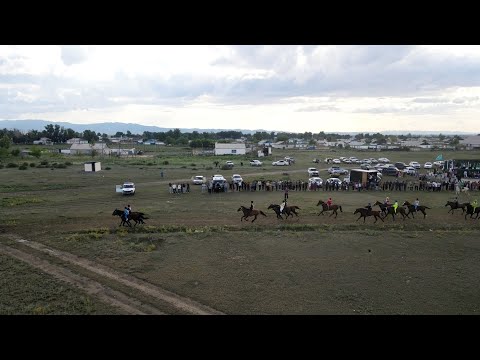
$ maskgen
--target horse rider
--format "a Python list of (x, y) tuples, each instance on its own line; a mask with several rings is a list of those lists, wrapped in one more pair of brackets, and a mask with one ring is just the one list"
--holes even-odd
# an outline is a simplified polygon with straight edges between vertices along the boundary
[(458, 196), (455, 196), (454, 201), (456, 205), (457, 209), (459, 205), (458, 199)]
[(414, 206), (416, 212), (419, 205), (419, 200), (417, 197), (415, 201), (414, 202)]
[(399, 205), (397, 200), (396, 199), (393, 205), (395, 215), (397, 210), (397, 209)]
[(366, 207), (365, 207), (368, 211), (368, 213), (371, 213), (372, 209), (372, 207), (370, 201)]
[(280, 212), (283, 213), (283, 211), (287, 203), (287, 201), (285, 198), (284, 201), (281, 203), (280, 208)]
[(128, 219), (130, 212), (127, 206), (125, 206), (124, 212), (123, 216), (124, 214), (124, 220), (127, 221), (128, 221)]
[(384, 201), (384, 205), (388, 208), (390, 205), (390, 200), (388, 196), (387, 196)]
[(471, 205), (473, 208), (473, 213), (475, 213), (475, 210), (477, 206), (478, 208), (478, 204), (477, 199), (474, 199), (471, 204)]
[(330, 208), (332, 204), (332, 202), (333, 202), (331, 197), (330, 196), (326, 203), (327, 205), (327, 209), (331, 209)]
[(132, 209), (130, 204), (128, 204), (127, 207), (129, 211), (129, 215), (132, 211)]
[(250, 212), (252, 212), (254, 207), (253, 200), (251, 202), (250, 208)]

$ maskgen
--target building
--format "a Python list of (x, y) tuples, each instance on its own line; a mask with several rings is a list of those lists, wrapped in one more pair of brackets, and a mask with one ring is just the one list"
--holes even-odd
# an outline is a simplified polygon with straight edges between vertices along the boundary
[(96, 172), (101, 171), (101, 163), (99, 162), (92, 161), (90, 162), (85, 162), (84, 164), (85, 172)]
[(459, 144), (464, 145), (467, 150), (477, 149), (480, 148), (480, 135), (475, 135), (477, 136), (471, 136), (459, 141)]
[(246, 153), (246, 147), (245, 143), (215, 143), (215, 155), (245, 155)]
[(76, 144), (76, 143), (71, 145), (70, 150), (70, 154), (75, 155), (92, 155), (92, 151), (96, 151), (98, 155), (109, 155), (111, 151), (106, 145), (105, 143), (97, 143), (93, 145), (91, 144)]
[(67, 144), (88, 144), (88, 141), (80, 138), (71, 138), (66, 141)]

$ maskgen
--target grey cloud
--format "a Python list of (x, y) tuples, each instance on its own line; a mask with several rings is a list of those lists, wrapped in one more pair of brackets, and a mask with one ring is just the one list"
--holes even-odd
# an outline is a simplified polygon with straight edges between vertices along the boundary
[(437, 98), (415, 98), (412, 100), (411, 101), (415, 103), (446, 103), (450, 101), (450, 100), (443, 98), (435, 97)]
[(87, 52), (79, 46), (75, 46), (67, 45), (61, 47), (61, 57), (64, 64), (68, 66), (84, 62), (87, 58)]

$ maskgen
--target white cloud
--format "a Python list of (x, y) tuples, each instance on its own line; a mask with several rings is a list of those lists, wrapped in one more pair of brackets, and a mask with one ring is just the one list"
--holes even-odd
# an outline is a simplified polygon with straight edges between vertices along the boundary
[(480, 130), (476, 120), (480, 109), (480, 46), (221, 46), (0, 46), (0, 118), (42, 118), (48, 120), (87, 123), (106, 121), (126, 121), (153, 125), (157, 122), (168, 122), (177, 127), (211, 127), (210, 121), (228, 128), (258, 128), (291, 131), (349, 130), (356, 127), (360, 131), (378, 131), (398, 128), (398, 123), (420, 128), (454, 127), (457, 120), (474, 131)]

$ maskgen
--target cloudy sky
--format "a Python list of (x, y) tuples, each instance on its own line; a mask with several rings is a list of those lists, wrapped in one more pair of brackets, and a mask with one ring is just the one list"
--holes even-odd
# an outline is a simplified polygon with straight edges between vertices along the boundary
[(0, 120), (35, 119), (83, 124), (102, 122), (127, 122), (164, 127), (192, 128), (261, 129), (293, 132), (320, 131), (379, 132), (391, 130), (464, 131), (480, 133), (480, 46), (284, 46), (223, 46), (0, 46)]

